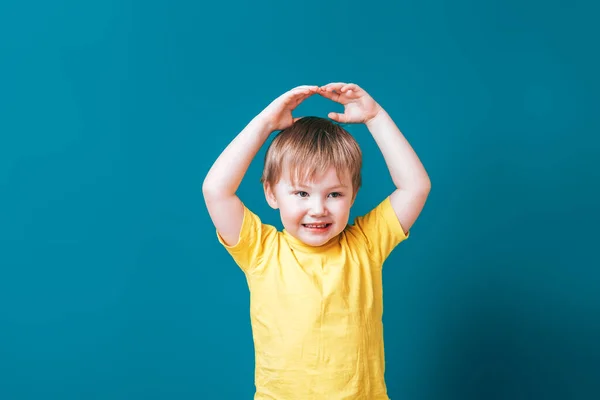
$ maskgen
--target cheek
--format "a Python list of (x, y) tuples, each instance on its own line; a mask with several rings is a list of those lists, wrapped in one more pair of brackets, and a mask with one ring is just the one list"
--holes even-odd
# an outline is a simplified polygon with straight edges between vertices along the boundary
[(292, 199), (288, 199), (280, 204), (280, 210), (281, 216), (287, 220), (293, 220), (297, 219), (302, 218), (304, 213), (302, 206)]
[(346, 218), (349, 214), (351, 204), (349, 200), (345, 200), (343, 201), (339, 201), (332, 205), (330, 209), (333, 212), (340, 218)]

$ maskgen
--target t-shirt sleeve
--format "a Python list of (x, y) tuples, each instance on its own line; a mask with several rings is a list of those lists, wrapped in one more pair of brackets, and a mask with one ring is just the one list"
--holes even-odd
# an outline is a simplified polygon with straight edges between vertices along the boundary
[(218, 240), (224, 247), (232, 257), (236, 263), (246, 274), (254, 271), (261, 265), (265, 255), (266, 250), (271, 247), (270, 242), (275, 242), (276, 229), (272, 226), (263, 224), (258, 216), (251, 211), (244, 205), (244, 212), (242, 225), (237, 243), (233, 245), (227, 245), (217, 230), (216, 232)]
[(357, 217), (354, 222), (354, 227), (366, 241), (367, 247), (371, 257), (376, 262), (382, 264), (396, 246), (409, 237), (409, 234), (405, 234), (403, 229), (391, 203), (389, 196), (368, 213), (363, 216)]

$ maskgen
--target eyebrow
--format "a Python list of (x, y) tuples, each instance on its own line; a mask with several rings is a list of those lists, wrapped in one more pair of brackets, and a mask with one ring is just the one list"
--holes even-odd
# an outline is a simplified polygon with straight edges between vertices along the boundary
[[(349, 187), (340, 183), (339, 185), (337, 185), (327, 188), (327, 190), (340, 189), (340, 188), (344, 189), (346, 189)], [(291, 188), (298, 189), (310, 189), (309, 187), (302, 184), (297, 184), (299, 185), (291, 185)]]

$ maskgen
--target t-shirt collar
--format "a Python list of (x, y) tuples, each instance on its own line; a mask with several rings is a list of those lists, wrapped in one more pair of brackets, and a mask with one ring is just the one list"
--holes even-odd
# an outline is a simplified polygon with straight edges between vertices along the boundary
[(319, 246), (313, 246), (306, 244), (292, 235), (287, 230), (283, 229), (282, 233), (284, 238), (289, 245), (293, 250), (308, 253), (321, 253), (326, 251), (339, 244), (340, 234), (337, 235), (329, 240), (325, 243)]

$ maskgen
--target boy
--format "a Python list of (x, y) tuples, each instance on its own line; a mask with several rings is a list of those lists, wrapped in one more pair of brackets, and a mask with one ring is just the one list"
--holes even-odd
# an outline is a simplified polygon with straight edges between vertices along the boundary
[[(388, 400), (384, 376), (382, 309), (382, 265), (395, 246), (408, 237), (409, 230), (422, 210), (430, 189), (430, 180), (418, 157), (386, 112), (361, 88), (354, 84), (332, 83), (321, 87), (300, 85), (276, 99), (248, 124), (218, 157), (204, 181), (203, 192), (208, 210), (217, 231), (218, 239), (245, 273), (251, 294), (251, 321), (255, 350), (255, 399), (295, 400), (321, 399), (334, 400), (341, 399)], [(344, 105), (344, 114), (329, 113), (329, 118), (339, 123), (365, 123), (380, 148), (397, 189), (370, 212), (348, 225), (349, 212), (361, 183), (360, 173), (362, 158), (357, 142), (339, 125), (322, 118), (292, 118), (292, 112), (304, 99), (317, 94)], [(273, 131), (280, 131), (267, 150), (262, 180), (266, 199), (271, 208), (279, 209), (284, 229), (279, 233), (275, 227), (264, 224), (236, 197), (236, 191), (253, 158)]]

